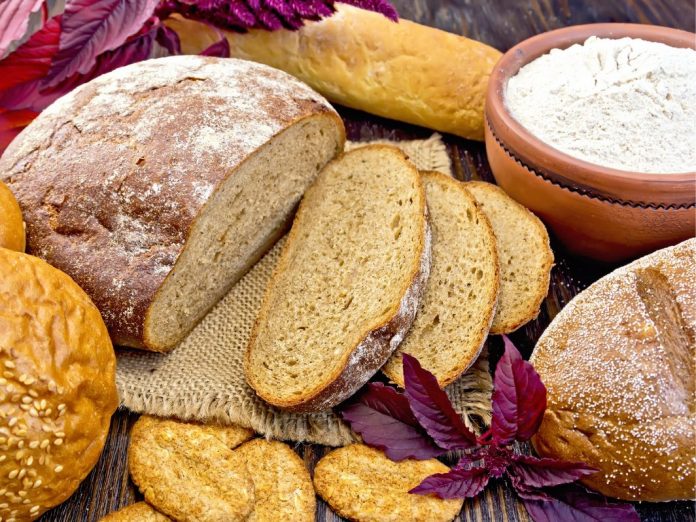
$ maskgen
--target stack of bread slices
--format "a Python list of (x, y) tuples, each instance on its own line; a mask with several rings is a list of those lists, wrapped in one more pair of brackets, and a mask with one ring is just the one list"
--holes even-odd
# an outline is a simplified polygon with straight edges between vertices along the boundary
[(438, 172), (419, 172), (402, 152), (391, 146), (370, 145), (345, 153), (328, 164), (304, 196), (278, 264), (270, 282), (246, 353), (245, 370), (248, 382), (260, 397), (276, 407), (303, 412), (326, 410), (352, 395), (380, 369), (389, 379), (403, 387), (402, 353), (413, 355), (436, 376), (441, 387), (452, 383), (476, 361), (489, 333), (509, 333), (536, 317), (547, 293), (553, 258), (546, 229), (536, 217), (494, 185), (481, 182), (461, 182)]

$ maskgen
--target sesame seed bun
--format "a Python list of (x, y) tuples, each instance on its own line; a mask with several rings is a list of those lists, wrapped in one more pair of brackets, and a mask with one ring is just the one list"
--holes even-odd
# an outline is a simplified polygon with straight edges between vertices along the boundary
[(25, 235), (24, 224), (21, 211), (19, 205), (11, 191), (4, 183), (0, 181), (0, 216), (3, 216), (0, 220), (0, 247), (6, 248), (23, 252), (25, 248)]
[(37, 258), (0, 247), (0, 384), (0, 520), (32, 520), (69, 497), (97, 462), (105, 442), (111, 417), (118, 404), (115, 382), (115, 356), (106, 328), (96, 307), (71, 278)]

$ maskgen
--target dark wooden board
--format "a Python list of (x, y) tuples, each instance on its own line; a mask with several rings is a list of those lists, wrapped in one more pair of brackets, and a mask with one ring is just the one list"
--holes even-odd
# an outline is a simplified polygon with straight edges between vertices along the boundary
[[(692, 0), (464, 0), (392, 0), (403, 17), (483, 41), (503, 51), (520, 41), (535, 34), (568, 25), (599, 22), (624, 22), (647, 23), (675, 27), (694, 32), (695, 8)], [(95, 468), (70, 499), (41, 518), (41, 522), (95, 522), (107, 513), (141, 499), (127, 475), (128, 432), (137, 416), (120, 410), (113, 418), (111, 432), (103, 455)], [(556, 264), (553, 270), (550, 291), (538, 318), (510, 336), (527, 357), (542, 331), (563, 306), (575, 295), (612, 268), (571, 257), (554, 241)], [(528, 521), (526, 513), (513, 494), (504, 484), (494, 484), (481, 497), (466, 502), (458, 520), (483, 522)], [(374, 117), (357, 111), (341, 109), (350, 139), (365, 141), (378, 138), (410, 139), (430, 136), (431, 131)], [(455, 176), (461, 180), (479, 179), (493, 181), (482, 143), (467, 141), (451, 136), (444, 136), (454, 165)], [(684, 522), (696, 520), (693, 502), (673, 502), (662, 504), (645, 504), (636, 506), (644, 522)], [(315, 445), (297, 444), (296, 449), (310, 469), (330, 449)], [(331, 522), (343, 520), (331, 512), (323, 502), (318, 501), (317, 520)], [(493, 339), (491, 348), (494, 355), (499, 348)], [(467, 67), (464, 63), (452, 65)]]

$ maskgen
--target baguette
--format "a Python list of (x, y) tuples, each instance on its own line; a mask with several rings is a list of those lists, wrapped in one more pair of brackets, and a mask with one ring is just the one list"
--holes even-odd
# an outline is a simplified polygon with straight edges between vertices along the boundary
[[(477, 41), (405, 20), (395, 23), (379, 14), (339, 3), (336, 14), (319, 22), (310, 22), (298, 31), (282, 30), (277, 31), (253, 30), (246, 33), (226, 32), (232, 56), (259, 62), (284, 70), (304, 81), (333, 102), (381, 116), (422, 126), (470, 139), (483, 140), (483, 106), (489, 76), (501, 53), (495, 49)], [(167, 23), (180, 33), (183, 52), (196, 53), (219, 39), (216, 33), (201, 24), (178, 19)]]
[(305, 195), (271, 281), (268, 286), (250, 341), (245, 360), (245, 375), (250, 385), (262, 399), (277, 407), (299, 411), (323, 411), (349, 397), (379, 370), (404, 337), (412, 323), (427, 280), (430, 266), (430, 236), (427, 224), (424, 188), (418, 172), (401, 151), (393, 147), (372, 145), (349, 152), (330, 163)]
[(433, 238), (431, 274), (415, 321), (404, 341), (382, 369), (385, 375), (400, 386), (404, 386), (402, 354), (407, 353), (417, 358), (424, 367), (434, 374), (441, 386), (450, 384), (473, 364), (480, 352), (487, 337), (495, 312), (500, 279), (495, 237), (488, 219), (478, 210), (476, 202), (466, 189), (464, 184), (446, 175), (435, 172), (422, 172)]

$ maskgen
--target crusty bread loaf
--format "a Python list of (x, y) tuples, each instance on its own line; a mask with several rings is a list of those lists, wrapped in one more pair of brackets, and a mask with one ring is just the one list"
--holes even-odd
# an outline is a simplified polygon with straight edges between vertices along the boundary
[(0, 247), (22, 252), (25, 250), (25, 236), (24, 225), (20, 208), (14, 196), (7, 186), (0, 180)]
[(401, 341), (413, 321), (430, 267), (430, 236), (427, 224), (424, 188), (418, 172), (400, 151), (394, 147), (374, 145), (361, 148), (345, 154), (328, 165), (305, 195), (264, 298), (251, 338), (245, 360), (245, 375), (250, 385), (262, 399), (278, 407), (300, 411), (319, 411), (328, 409), (351, 395), (382, 366)]
[(410, 494), (409, 490), (417, 486), (428, 476), (449, 471), (447, 466), (435, 459), (425, 460), (406, 460), (395, 462), (386, 457), (383, 452), (362, 444), (353, 444), (330, 452), (317, 463), (314, 476), (314, 483), (317, 493), (341, 516), (356, 522), (448, 522), (453, 520), (462, 508), (463, 501), (459, 499), (442, 500), (432, 495)]
[(0, 505), (0, 520), (35, 520), (45, 511), (67, 499), (96, 464), (107, 437), (111, 416), (118, 405), (115, 377), (115, 355), (105, 326), (97, 309), (83, 291), (65, 274), (35, 257), (0, 247), (0, 366), (3, 370), (0, 382), (0, 410), (2, 439), (0, 446), (0, 487), (2, 494)]
[(285, 73), (247, 61), (189, 56), (178, 56), (141, 62), (118, 69), (75, 89), (49, 107), (14, 140), (0, 160), (0, 177), (8, 183), (23, 209), (28, 228), (28, 250), (68, 273), (85, 289), (100, 309), (115, 343), (164, 351), (175, 345), (283, 231), (290, 214), (318, 171), (344, 146), (343, 124), (328, 103), (305, 85)]
[(501, 283), (497, 310), (491, 328), (490, 334), (500, 334), (512, 332), (537, 317), (542, 303), (548, 292), (551, 271), (554, 259), (545, 225), (534, 214), (511, 198), (498, 186), (483, 182), (468, 182), (465, 186), (474, 197), (492, 225), (497, 241), (497, 249), (500, 262)]
[(540, 455), (587, 463), (601, 471), (583, 479), (584, 484), (609, 496), (628, 500), (665, 501), (696, 498), (696, 392), (696, 238), (675, 246), (660, 250), (609, 274), (578, 295), (559, 313), (540, 339), (531, 359), (548, 390), (548, 405), (543, 422), (532, 444)]
[(474, 362), (482, 349), (494, 316), (499, 286), (499, 271), (495, 240), (492, 228), (484, 214), (478, 210), (476, 202), (460, 182), (438, 172), (423, 172), (432, 236), (432, 264), (430, 276), (414, 323), (403, 342), (384, 367), (383, 372), (393, 381), (403, 387), (402, 353), (407, 353), (417, 358), (423, 366), (435, 375), (441, 386), (449, 385)]
[[(477, 41), (405, 20), (394, 23), (380, 14), (338, 3), (338, 12), (325, 20), (308, 24), (298, 31), (281, 30), (277, 31), (253, 30), (246, 33), (225, 32), (230, 45), (232, 56), (256, 61), (282, 69), (306, 82), (333, 102), (382, 116), (419, 125), (471, 139), (483, 140), (483, 106), (489, 76), (501, 53), (495, 49)], [(167, 21), (180, 33), (184, 52), (196, 53), (220, 38), (216, 33), (202, 24), (183, 20), (171, 20)]]

